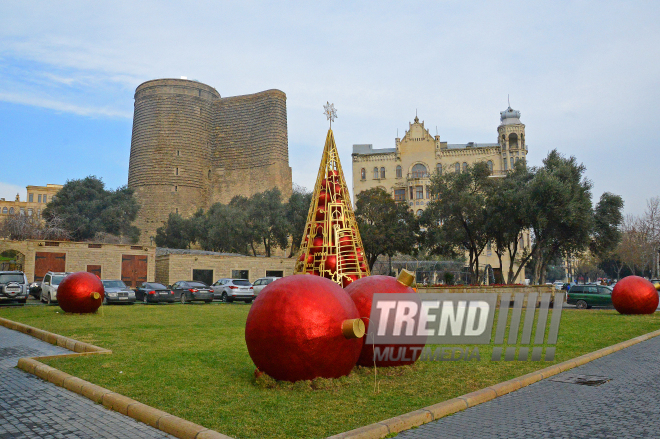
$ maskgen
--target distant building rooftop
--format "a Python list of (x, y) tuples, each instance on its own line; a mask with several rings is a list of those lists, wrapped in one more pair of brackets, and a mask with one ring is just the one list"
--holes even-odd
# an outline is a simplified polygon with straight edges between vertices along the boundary
[(396, 152), (396, 148), (391, 148), (373, 149), (373, 144), (353, 144), (353, 154), (367, 155), (378, 154), (383, 154), (392, 153)]

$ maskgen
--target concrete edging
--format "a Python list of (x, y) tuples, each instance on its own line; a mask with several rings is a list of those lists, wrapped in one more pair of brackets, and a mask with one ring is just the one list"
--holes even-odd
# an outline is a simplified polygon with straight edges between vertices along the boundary
[(507, 381), (503, 382), (436, 404), (411, 412), (352, 430), (328, 437), (327, 439), (379, 439), (441, 418), (493, 399), (560, 373), (660, 335), (660, 330), (651, 332), (581, 356), (545, 368)]
[(17, 367), (22, 370), (87, 398), (108, 408), (172, 435), (180, 439), (233, 439), (228, 436), (154, 408), (122, 395), (61, 371), (38, 361), (40, 359), (63, 358), (83, 355), (100, 354), (112, 354), (111, 350), (105, 349), (0, 317), (0, 325), (29, 335), (51, 344), (65, 348), (74, 352), (70, 354), (19, 358)]

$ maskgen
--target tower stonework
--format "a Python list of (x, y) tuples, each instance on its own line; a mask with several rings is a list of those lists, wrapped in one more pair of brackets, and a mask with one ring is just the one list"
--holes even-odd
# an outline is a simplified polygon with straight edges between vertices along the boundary
[(286, 95), (278, 90), (270, 90), (250, 95), (222, 98), (214, 88), (196, 81), (181, 79), (160, 79), (144, 82), (136, 90), (128, 185), (135, 190), (135, 196), (141, 207), (135, 225), (141, 230), (140, 243), (150, 244), (157, 228), (163, 225), (170, 213), (178, 213), (187, 218), (199, 209), (206, 209), (215, 202), (227, 203), (236, 195), (248, 196), (277, 186), (287, 199), (292, 189), (291, 169), (289, 165), (286, 106)]

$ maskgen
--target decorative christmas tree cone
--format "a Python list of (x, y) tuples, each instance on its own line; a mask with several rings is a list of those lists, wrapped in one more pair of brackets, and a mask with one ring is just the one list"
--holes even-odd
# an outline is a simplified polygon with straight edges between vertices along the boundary
[(306, 227), (301, 243), (301, 253), (298, 258), (294, 273), (299, 274), (309, 273), (330, 279), (344, 288), (354, 281), (370, 274), (367, 264), (363, 262), (365, 258), (363, 247), (340, 162), (332, 130), (329, 129), (308, 215)]

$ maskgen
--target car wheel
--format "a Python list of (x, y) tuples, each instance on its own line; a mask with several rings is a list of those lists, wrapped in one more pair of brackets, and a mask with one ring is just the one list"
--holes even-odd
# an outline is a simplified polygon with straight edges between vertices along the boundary
[(27, 300), (28, 299), (20, 299), (19, 298), (18, 303), (23, 304), (25, 304)]
[(212, 302), (212, 300), (206, 300), (203, 302), (207, 303), (207, 304)]
[(252, 303), (254, 299), (248, 299), (250, 300), (246, 300), (247, 305), (248, 304), (251, 304)]
[(578, 300), (576, 304), (576, 308), (579, 309), (587, 309), (588, 307), (587, 303), (583, 300)]
[(226, 292), (223, 292), (221, 296), (221, 301), (227, 303), (228, 301), (228, 297)]
[(148, 301), (148, 297), (146, 293), (144, 294), (143, 295), (143, 304), (147, 305), (149, 303)]
[(182, 293), (180, 298), (181, 304), (185, 304), (186, 302), (186, 298), (184, 293)]

